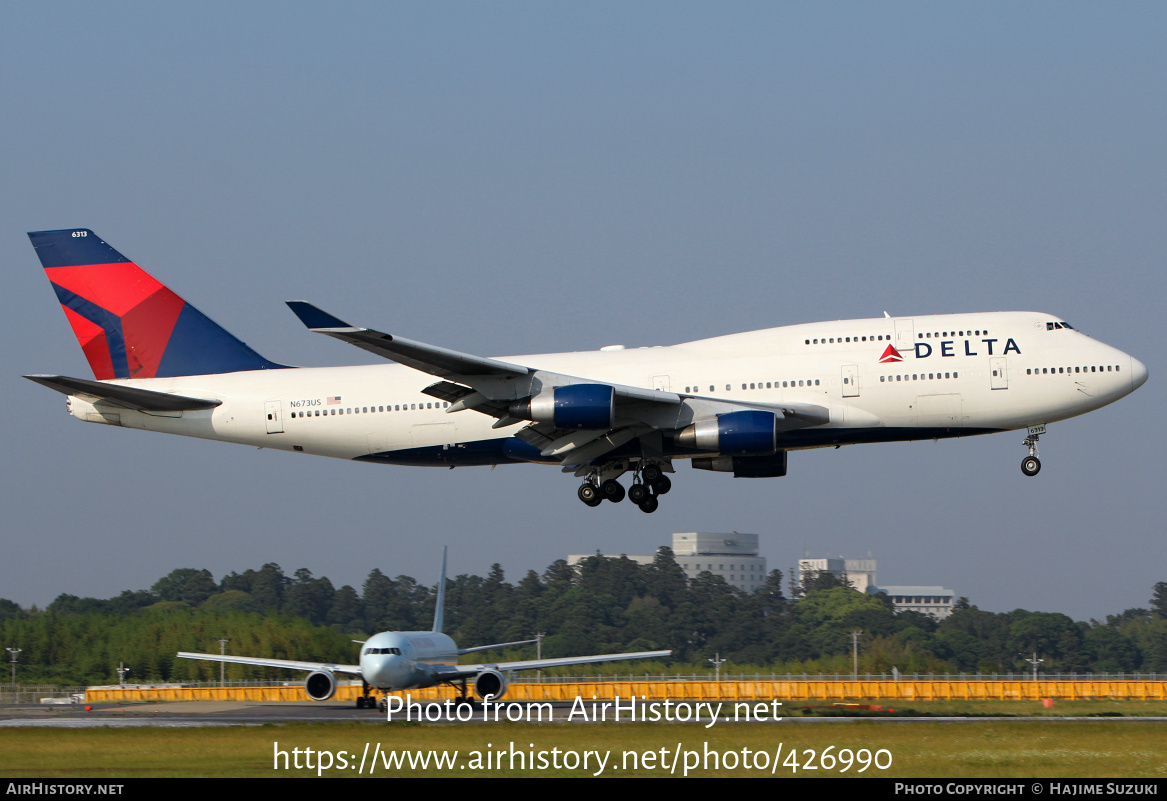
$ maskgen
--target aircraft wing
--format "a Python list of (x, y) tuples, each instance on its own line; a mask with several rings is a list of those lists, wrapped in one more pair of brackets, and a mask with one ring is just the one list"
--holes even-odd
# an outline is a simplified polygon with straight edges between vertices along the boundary
[(310, 330), (340, 339), (375, 354), (424, 372), (443, 377), (466, 375), (526, 376), (530, 372), (528, 368), (493, 359), (479, 357), (425, 344), (369, 329), (352, 326), (309, 303), (302, 301), (288, 301), (287, 305)]
[(495, 644), (470, 648), (459, 649), (457, 654), (461, 655), (499, 648), (530, 644), (538, 641), (531, 638), (531, 640)]
[[(539, 448), (542, 458), (568, 466), (586, 464), (634, 439), (658, 432), (676, 431), (700, 419), (708, 419), (727, 412), (756, 408), (774, 413), (783, 431), (829, 423), (830, 415), (828, 408), (808, 403), (762, 404), (727, 400), (644, 388), (556, 373), (498, 360), (457, 352), (365, 328), (355, 327), (305, 301), (288, 301), (289, 307), (310, 330), (345, 341), (378, 355), (443, 379), (422, 391), (449, 403), (448, 414), (469, 409), (498, 418), (494, 429), (528, 422), (515, 436)], [(613, 412), (612, 424), (597, 428), (557, 428), (555, 424), (512, 415), (512, 403), (552, 391), (565, 391), (574, 385), (610, 386)]]
[[(305, 301), (289, 301), (286, 303), (310, 330), (348, 342), (368, 351), (426, 373), (445, 378), (452, 378), (471, 385), (483, 383), (466, 380), (475, 377), (489, 377), (497, 379), (524, 379), (542, 373), (544, 378), (558, 378), (569, 379), (564, 383), (586, 383), (587, 379), (551, 373), (499, 360), (475, 356), (364, 328), (354, 327)], [(613, 384), (618, 396), (631, 400), (671, 403), (679, 402), (682, 397), (674, 393)], [(498, 392), (478, 390), (487, 400)], [(450, 385), (444, 381), (434, 386), (444, 388), (448, 394)], [(447, 394), (438, 395), (434, 396), (447, 398)]]
[(356, 665), (348, 665), (332, 663), (308, 662), (289, 660), (245, 657), (225, 655), (183, 652), (178, 652), (177, 657), (207, 661), (220, 662), (305, 671), (310, 672), (320, 670), (324, 670), (340, 674), (361, 677), (360, 667)]
[(28, 379), (66, 395), (79, 397), (92, 403), (100, 401), (125, 408), (150, 412), (169, 412), (212, 409), (222, 404), (221, 400), (196, 398), (104, 382), (53, 375), (25, 375)]
[(656, 651), (600, 655), (508, 662), (486, 663), (473, 665), (461, 664), (440, 669), (436, 674), (441, 680), (450, 680), (477, 675), (485, 670), (493, 669), (502, 672), (527, 670), (627, 660), (671, 657), (672, 650)]

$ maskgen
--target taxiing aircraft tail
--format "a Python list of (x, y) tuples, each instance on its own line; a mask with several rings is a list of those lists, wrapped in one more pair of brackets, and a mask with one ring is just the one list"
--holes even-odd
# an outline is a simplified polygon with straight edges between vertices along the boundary
[(96, 379), (168, 377), (213, 374), (285, 367), (265, 359), (99, 238), (89, 229), (69, 229), (28, 233)]
[(441, 571), (437, 591), (435, 613), (432, 627), (432, 631), (436, 633), (442, 633), (444, 622), (444, 605), (446, 578), (446, 563), (448, 546), (444, 546), (443, 551), (443, 557)]

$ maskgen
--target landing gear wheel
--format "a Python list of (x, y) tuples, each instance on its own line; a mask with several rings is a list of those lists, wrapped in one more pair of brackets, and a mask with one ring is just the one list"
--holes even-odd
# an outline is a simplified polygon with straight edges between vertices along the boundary
[(637, 483), (632, 485), (627, 494), (632, 503), (642, 506), (648, 498), (652, 497), (649, 489), (646, 485)]
[(1023, 459), (1021, 466), (1022, 472), (1027, 476), (1035, 476), (1041, 470), (1041, 464), (1039, 459), (1034, 456), (1030, 456)]
[(602, 484), (600, 488), (600, 494), (609, 501), (616, 503), (620, 502), (626, 497), (626, 492), (623, 486), (615, 479), (609, 479)]
[(672, 486), (672, 482), (667, 475), (662, 474), (656, 482), (652, 485), (656, 495), (662, 495), (668, 493)]
[(659, 505), (659, 501), (655, 495), (649, 495), (643, 502), (639, 504), (639, 508), (646, 513), (652, 513), (656, 511)]
[(363, 696), (359, 696), (356, 700), (356, 709), (364, 709), (366, 706), (366, 698)]
[(595, 507), (601, 503), (603, 498), (595, 484), (589, 481), (581, 485), (576, 493), (582, 502), (591, 507)]
[(664, 476), (663, 472), (659, 466), (654, 464), (649, 464), (642, 469), (641, 474), (643, 481), (650, 486), (656, 485), (659, 480)]

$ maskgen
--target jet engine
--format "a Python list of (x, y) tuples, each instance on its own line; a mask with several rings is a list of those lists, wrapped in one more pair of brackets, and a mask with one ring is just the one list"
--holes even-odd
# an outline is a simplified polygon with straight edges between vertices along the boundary
[(317, 701), (326, 701), (333, 697), (337, 687), (337, 682), (333, 673), (326, 670), (318, 670), (309, 674), (305, 681), (305, 690), (310, 699)]
[(478, 674), (474, 680), (474, 688), (479, 697), (485, 699), (489, 696), (491, 701), (496, 701), (505, 694), (507, 687), (507, 681), (504, 675), (497, 670), (489, 669)]
[(554, 388), (522, 400), (516, 401), (510, 405), (509, 412), (512, 417), (554, 424), (556, 428), (569, 429), (597, 429), (606, 430), (614, 427), (615, 417), (614, 388), (608, 385), (576, 384)]
[[(681, 430), (676, 437), (677, 442), (684, 447), (702, 451), (719, 453), (732, 456), (774, 454), (777, 449), (777, 416), (771, 412), (755, 410), (744, 410), (719, 415), (712, 419), (701, 420)], [(704, 469), (728, 469), (712, 467)]]

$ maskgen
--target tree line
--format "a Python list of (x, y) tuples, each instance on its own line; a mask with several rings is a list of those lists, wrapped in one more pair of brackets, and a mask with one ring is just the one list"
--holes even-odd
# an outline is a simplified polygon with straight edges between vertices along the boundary
[[(944, 621), (913, 611), (896, 612), (886, 595), (859, 593), (831, 573), (808, 574), (787, 596), (781, 571), (772, 571), (758, 590), (747, 594), (708, 572), (689, 580), (668, 548), (661, 548), (651, 564), (641, 565), (625, 557), (590, 557), (574, 567), (559, 559), (541, 573), (530, 571), (513, 585), (496, 563), (485, 577), (463, 574), (447, 580), (445, 631), (463, 646), (522, 640), (542, 634), (543, 657), (660, 649), (674, 650), (674, 658), (658, 665), (638, 664), (636, 671), (697, 672), (716, 654), (729, 662), (722, 669), (787, 673), (851, 672), (851, 631), (861, 630), (859, 671), (863, 673), (991, 673), (1028, 671), (1027, 657), (1036, 652), (1043, 673), (1167, 671), (1167, 581), (1154, 585), (1149, 608), (1130, 609), (1101, 621), (1076, 622), (1064, 614), (1026, 611), (987, 612), (962, 599)], [(219, 651), (218, 638), (230, 637), (229, 654), (355, 663), (358, 640), (383, 630), (429, 630), (437, 590), (403, 574), (393, 579), (374, 568), (360, 589), (335, 585), (303, 568), (289, 576), (275, 563), (214, 579), (208, 570), (177, 568), (147, 590), (126, 591), (108, 600), (61, 594), (43, 611), (0, 599), (0, 645), (19, 648), (19, 682), (111, 683), (119, 661), (131, 666), (130, 682), (185, 682), (218, 679), (219, 665), (175, 658), (176, 651)], [(252, 678), (271, 671), (234, 665), (227, 668), (230, 679)], [(534, 658), (534, 644), (497, 654), (498, 659)], [(597, 672), (627, 672), (626, 664), (594, 667)]]

